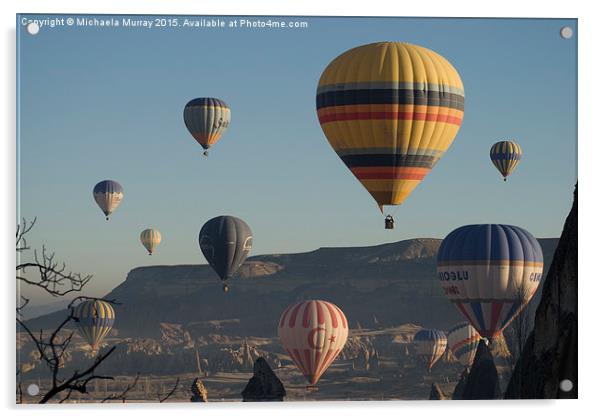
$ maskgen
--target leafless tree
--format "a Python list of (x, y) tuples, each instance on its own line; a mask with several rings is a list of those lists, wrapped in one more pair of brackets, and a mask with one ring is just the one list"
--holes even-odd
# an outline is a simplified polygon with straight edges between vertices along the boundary
[[(25, 331), (34, 345), (41, 361), (48, 367), (51, 375), (51, 388), (41, 396), (40, 403), (45, 403), (56, 398), (60, 404), (69, 399), (73, 392), (88, 393), (87, 384), (94, 380), (112, 380), (113, 377), (96, 374), (96, 369), (114, 352), (115, 346), (105, 352), (98, 355), (91, 364), (82, 371), (76, 370), (68, 377), (64, 378), (60, 376), (59, 372), (64, 365), (67, 352), (72, 340), (73, 332), (68, 332), (65, 328), (67, 324), (78, 319), (73, 316), (73, 309), (74, 304), (90, 298), (79, 296), (72, 300), (68, 307), (69, 314), (47, 337), (43, 331), (33, 332), (22, 319), (22, 310), (30, 300), (21, 295), (21, 302), (17, 307), (16, 321), (20, 328)], [(65, 263), (56, 261), (54, 253), (48, 253), (43, 245), (40, 251), (34, 250), (33, 261), (23, 262), (21, 258), (23, 253), (30, 250), (26, 237), (35, 224), (36, 218), (31, 223), (24, 219), (16, 228), (16, 248), (17, 258), (16, 277), (17, 281), (33, 287), (42, 289), (48, 294), (54, 297), (63, 296), (73, 292), (80, 292), (93, 276), (73, 272), (68, 270)], [(23, 396), (20, 371), (17, 371), (17, 402), (21, 402)], [(33, 275), (28, 274), (28, 270), (32, 270)], [(113, 303), (116, 301), (107, 301)]]
[(137, 386), (139, 379), (139, 373), (137, 373), (133, 381), (133, 382), (126, 386), (126, 387), (121, 393), (117, 394), (113, 394), (106, 397), (101, 401), (101, 403), (105, 403), (106, 402), (116, 400), (120, 400), (125, 403), (126, 402), (128, 393), (135, 387)]
[[(16, 250), (17, 256), (16, 275), (16, 279), (21, 282), (44, 290), (50, 295), (54, 297), (64, 296), (70, 293), (81, 291), (86, 284), (91, 280), (92, 275), (84, 275), (68, 270), (65, 262), (57, 261), (54, 252), (48, 252), (44, 245), (40, 250), (36, 249), (33, 250), (33, 259), (29, 261), (22, 261), (22, 253), (32, 250), (27, 241), (26, 236), (32, 229), (36, 223), (37, 217), (30, 223), (24, 218), (21, 223), (17, 225), (16, 232)], [(21, 297), (22, 304), (16, 308), (19, 314), (29, 301), (27, 298)]]
[(174, 395), (179, 385), (179, 378), (177, 378), (175, 383), (171, 390), (165, 395), (164, 396), (160, 393), (157, 393), (157, 397), (159, 402), (162, 403), (169, 399), (170, 398)]
[(46, 403), (65, 391), (65, 395), (57, 402), (61, 403), (69, 399), (73, 392), (88, 393), (87, 384), (94, 380), (113, 380), (112, 376), (99, 375), (95, 373), (99, 365), (114, 352), (116, 347), (114, 346), (104, 353), (98, 354), (91, 365), (82, 371), (76, 370), (67, 378), (63, 378), (58, 374), (65, 364), (65, 358), (73, 336), (73, 331), (69, 331), (65, 337), (62, 332), (67, 324), (72, 321), (77, 322), (78, 318), (73, 317), (73, 305), (89, 298), (83, 297), (77, 297), (68, 305), (69, 314), (54, 330), (49, 336), (45, 337), (44, 332), (35, 333), (26, 325), (24, 321), (17, 317), (17, 322), (23, 330), (27, 333), (34, 344), (40, 359), (48, 368), (51, 374), (51, 387), (38, 403)]

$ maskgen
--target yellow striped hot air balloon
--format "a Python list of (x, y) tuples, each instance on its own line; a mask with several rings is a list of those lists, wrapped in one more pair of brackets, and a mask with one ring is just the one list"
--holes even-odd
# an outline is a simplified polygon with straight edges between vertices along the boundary
[(140, 240), (142, 244), (147, 250), (150, 256), (155, 249), (160, 243), (162, 238), (161, 234), (158, 230), (154, 229), (146, 229), (141, 232), (140, 236)]
[(93, 351), (97, 351), (103, 340), (112, 328), (115, 320), (115, 313), (113, 308), (110, 303), (99, 300), (88, 300), (81, 303), (73, 309), (73, 316), (76, 321), (78, 329), (83, 338), (88, 342)]
[(497, 142), (490, 148), (490, 159), (494, 165), (503, 176), (504, 181), (506, 181), (508, 176), (514, 171), (521, 159), (522, 155), (522, 150), (519, 144), (515, 142), (506, 140)]
[(451, 64), (439, 54), (420, 46), (397, 42), (380, 42), (353, 48), (334, 59), (324, 71), (319, 81), (316, 101), (318, 117), (323, 131), (334, 150), (372, 196), (382, 211), (384, 205), (400, 205), (431, 170), (452, 143), (461, 125), (464, 111), (464, 90), (460, 76)]

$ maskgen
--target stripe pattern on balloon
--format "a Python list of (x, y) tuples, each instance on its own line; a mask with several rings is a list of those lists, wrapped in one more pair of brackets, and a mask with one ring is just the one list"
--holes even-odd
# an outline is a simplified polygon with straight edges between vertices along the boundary
[(140, 240), (142, 244), (147, 250), (150, 256), (156, 248), (161, 242), (162, 238), (161, 234), (158, 230), (154, 229), (146, 229), (141, 232), (140, 236)]
[(502, 331), (522, 311), (538, 288), (543, 272), (543, 254), (540, 244), (529, 232), (517, 226), (496, 224), (465, 225), (449, 233), (440, 245), (437, 258), (439, 279), (445, 294), (478, 332), (482, 336), (491, 340)]
[(342, 310), (332, 303), (321, 300), (307, 300), (290, 305), (280, 317), (278, 332), (279, 337), (283, 346), (290, 357), (311, 385), (315, 385), (325, 371), (340, 353), (345, 345), (348, 335), (348, 322)]
[(317, 89), (316, 104), (319, 122), (331, 146), (350, 170), (374, 198), (379, 206), (401, 204), (438, 161), (452, 143), (462, 123), (464, 111), (464, 91), (461, 79), (454, 67), (443, 57), (427, 48), (400, 42), (382, 42), (355, 47), (334, 59), (323, 72)]
[(458, 361), (463, 365), (467, 367), (471, 366), (475, 356), (477, 348), (481, 338), (476, 329), (467, 322), (461, 322), (452, 327), (449, 331), (447, 336), (449, 348)]
[(73, 316), (77, 321), (77, 326), (82, 337), (86, 340), (93, 350), (97, 350), (105, 337), (109, 333), (113, 326), (115, 321), (115, 313), (113, 308), (110, 303), (98, 300), (89, 300), (81, 303), (73, 309)]
[(500, 141), (493, 145), (490, 150), (490, 158), (492, 162), (505, 179), (515, 170), (522, 157), (522, 149), (518, 143), (510, 141)]
[(186, 104), (183, 114), (185, 124), (191, 134), (195, 139), (204, 149), (208, 149), (218, 141), (223, 133), (229, 126), (231, 118), (231, 111), (228, 105), (222, 100), (215, 98), (198, 98), (190, 101)]
[(422, 329), (414, 335), (413, 340), (414, 348), (418, 357), (426, 366), (429, 371), (445, 352), (447, 345), (447, 337), (443, 331), (434, 329)]
[(96, 184), (93, 190), (93, 196), (96, 202), (107, 218), (120, 204), (124, 196), (123, 187), (118, 182), (111, 180), (105, 180)]

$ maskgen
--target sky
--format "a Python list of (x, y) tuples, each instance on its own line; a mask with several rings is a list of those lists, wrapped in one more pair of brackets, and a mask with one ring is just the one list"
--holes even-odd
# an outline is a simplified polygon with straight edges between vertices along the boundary
[[(307, 28), (159, 28), (43, 27), (36, 36), (29, 35), (18, 16), (18, 216), (38, 220), (28, 239), (32, 246), (46, 245), (73, 270), (95, 275), (85, 294), (100, 297), (122, 282), (132, 268), (148, 265), (207, 264), (198, 247), (198, 231), (210, 217), (226, 214), (243, 218), (254, 232), (252, 254), (304, 252), (321, 247), (366, 246), (420, 237), (442, 238), (460, 225), (475, 223), (504, 223), (522, 226), (538, 237), (558, 237), (570, 208), (577, 170), (577, 22), (569, 19), (285, 18), (275, 20), (308, 22)], [(383, 217), (370, 196), (330, 148), (316, 117), (315, 96), (318, 79), (331, 60), (352, 47), (378, 41), (404, 41), (430, 48), (448, 59), (461, 75), (465, 90), (464, 122), (452, 146), (404, 204), (390, 211), (396, 218), (396, 230), (384, 230)], [(181, 113), (185, 104), (194, 97), (221, 97), (233, 111), (231, 125), (207, 158), (185, 127)], [(502, 139), (515, 139), (523, 148), (523, 161), (505, 184), (489, 160), (489, 146)], [(92, 198), (92, 187), (104, 178), (120, 181), (126, 193), (123, 201), (108, 223)], [(148, 227), (160, 229), (164, 240), (151, 258), (139, 242), (139, 232)], [(23, 289), (23, 293), (34, 297), (33, 303), (48, 303), (49, 297)], [(568, 24), (576, 35), (564, 40), (558, 31)], [(45, 19), (47, 15), (28, 15), (24, 18)], [(221, 17), (225, 22), (239, 17)]]

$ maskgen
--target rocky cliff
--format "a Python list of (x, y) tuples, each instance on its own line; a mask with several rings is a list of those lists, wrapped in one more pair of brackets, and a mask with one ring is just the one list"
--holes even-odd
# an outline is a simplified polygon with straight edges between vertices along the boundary
[[(114, 328), (122, 338), (151, 338), (167, 342), (175, 337), (193, 340), (210, 335), (275, 337), (279, 315), (290, 303), (307, 298), (320, 298), (334, 302), (345, 312), (350, 324), (366, 324), (370, 327), (388, 327), (406, 323), (416, 323), (422, 326), (444, 329), (463, 319), (444, 295), (436, 278), (436, 256), (441, 239), (413, 239), (370, 247), (334, 248), (322, 248), (307, 253), (266, 255), (251, 257), (241, 270), (240, 275), (231, 281), (230, 292), (223, 294), (219, 280), (208, 265), (157, 266), (136, 268), (129, 273), (125, 281), (105, 297), (122, 303), (115, 306), (117, 319)], [(33, 329), (49, 328), (57, 324), (65, 316), (63, 311), (27, 321)], [(557, 243), (557, 239), (540, 239), (547, 266)]]
[[(511, 399), (554, 398), (577, 398), (577, 311), (578, 215), (577, 211), (578, 205), (577, 187), (575, 186), (573, 206), (566, 220), (563, 231), (542, 289), (541, 301), (536, 311), (533, 330), (527, 340), (506, 391), (505, 397)], [(561, 388), (570, 389), (566, 391)]]
[(501, 397), (499, 378), (493, 355), (486, 342), (483, 338), (479, 343), (475, 357), (469, 373), (466, 378), (461, 398), (463, 400), (487, 400), (500, 399)]

